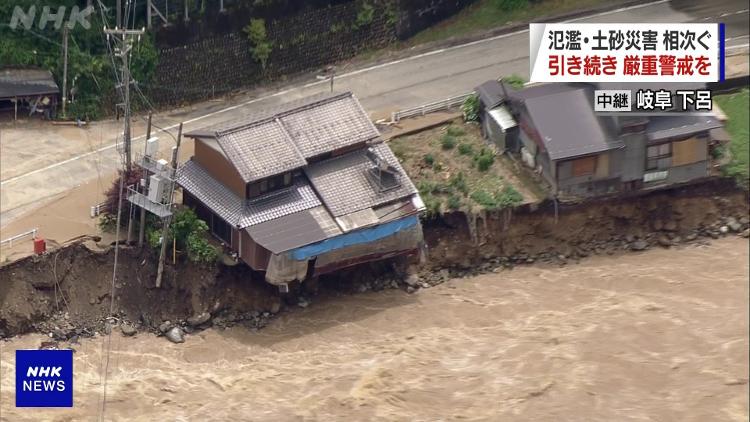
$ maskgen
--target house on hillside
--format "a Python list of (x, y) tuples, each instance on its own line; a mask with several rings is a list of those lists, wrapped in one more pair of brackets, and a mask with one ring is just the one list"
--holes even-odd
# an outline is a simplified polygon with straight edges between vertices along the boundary
[(556, 196), (587, 197), (623, 191), (656, 188), (693, 181), (710, 176), (711, 167), (710, 147), (722, 123), (712, 116), (682, 114), (651, 116), (606, 115), (594, 112), (593, 101), (595, 86), (590, 84), (560, 84), (541, 84), (516, 91), (504, 86), (502, 104), (510, 110), (519, 127), (514, 139), (507, 141), (509, 145), (518, 145), (522, 161), (539, 172), (548, 183)]
[(368, 261), (418, 253), (422, 242), (422, 233), (418, 215), (424, 208), (416, 189), (356, 98), (350, 93), (317, 96), (282, 105), (274, 110), (185, 134), (195, 140), (195, 155), (178, 170), (177, 183), (183, 190), (183, 202), (196, 210), (198, 216), (207, 222), (213, 235), (220, 239), (245, 263), (255, 270), (264, 271), (268, 282), (281, 285)]
[(29, 117), (35, 114), (42, 114), (49, 119), (55, 116), (60, 90), (49, 70), (37, 68), (0, 68), (0, 110), (10, 112), (14, 120), (18, 118), (19, 111), (28, 113)]

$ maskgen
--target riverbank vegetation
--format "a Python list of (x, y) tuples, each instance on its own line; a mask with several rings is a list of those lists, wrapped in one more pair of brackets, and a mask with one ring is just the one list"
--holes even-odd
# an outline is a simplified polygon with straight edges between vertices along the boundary
[(428, 215), (435, 215), (446, 212), (460, 210), (468, 211), (489, 210), (510, 208), (522, 203), (537, 199), (515, 173), (514, 165), (507, 156), (497, 154), (494, 148), (482, 138), (478, 124), (464, 124), (457, 120), (450, 124), (392, 140), (389, 145), (400, 160), (411, 180), (415, 183), (426, 206)]
[(736, 178), (741, 185), (747, 189), (750, 185), (750, 151), (749, 147), (750, 141), (750, 131), (749, 127), (750, 113), (750, 91), (746, 88), (738, 92), (725, 95), (720, 95), (714, 98), (722, 110), (727, 116), (726, 128), (731, 137), (731, 142), (729, 146), (729, 151), (731, 154), (731, 161), (725, 166), (724, 171), (726, 175)]

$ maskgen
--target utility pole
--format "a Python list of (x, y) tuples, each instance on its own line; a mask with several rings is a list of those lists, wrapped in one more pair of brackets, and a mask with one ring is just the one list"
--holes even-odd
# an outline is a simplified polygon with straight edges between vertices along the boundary
[[(142, 247), (144, 240), (145, 233), (146, 215), (146, 211), (145, 207), (141, 207), (140, 212), (140, 222), (139, 229), (138, 246)], [(152, 119), (152, 115), (153, 114), (149, 113), (146, 135), (146, 141), (144, 147), (144, 158), (146, 155), (146, 151), (148, 147), (148, 141), (151, 137)], [(145, 182), (142, 187), (144, 196), (148, 193), (146, 191), (148, 186), (149, 180), (149, 176), (148, 171), (144, 170), (144, 178)]]
[(130, 87), (131, 82), (129, 58), (133, 47), (134, 40), (139, 40), (146, 30), (142, 29), (138, 30), (122, 29), (117, 27), (114, 29), (105, 29), (104, 31), (108, 38), (112, 36), (117, 43), (115, 54), (122, 60), (121, 69), (122, 78), (120, 87), (123, 100), (122, 106), (124, 110), (124, 125), (123, 142), (127, 173), (129, 174), (132, 168), (131, 145)]
[[(161, 245), (155, 286), (160, 289), (162, 278), (165, 258), (167, 243), (167, 236), (169, 232), (169, 228), (172, 216), (171, 214), (162, 220), (163, 227)], [(170, 173), (171, 177), (170, 184), (170, 198), (169, 203), (172, 204), (174, 193), (174, 181), (176, 174), (179, 150), (181, 142), (183, 123), (180, 123), (176, 144), (172, 152), (172, 159), (170, 165)]]
[(67, 93), (67, 79), (68, 57), (68, 28), (67, 24), (63, 26), (63, 50), (64, 58), (63, 71), (62, 104), (62, 112), (64, 118), (66, 113)]

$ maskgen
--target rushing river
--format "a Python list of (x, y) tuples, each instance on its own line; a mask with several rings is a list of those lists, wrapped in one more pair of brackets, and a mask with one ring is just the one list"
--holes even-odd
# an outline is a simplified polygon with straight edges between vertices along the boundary
[[(311, 306), (286, 312), (260, 332), (240, 328), (204, 331), (177, 345), (145, 333), (129, 339), (113, 334), (104, 420), (155, 421), (352, 421), (526, 420), (531, 421), (701, 421), (748, 420), (748, 242), (744, 239), (726, 239), (707, 246), (593, 258), (568, 267), (528, 267), (453, 281), (410, 295), (398, 290), (316, 299)], [(14, 407), (14, 349), (39, 347), (42, 336), (29, 336), (2, 343), (0, 420), (34, 420), (74, 421), (98, 419), (101, 414), (103, 337), (83, 341), (75, 353), (75, 404), (73, 409), (18, 409)]]

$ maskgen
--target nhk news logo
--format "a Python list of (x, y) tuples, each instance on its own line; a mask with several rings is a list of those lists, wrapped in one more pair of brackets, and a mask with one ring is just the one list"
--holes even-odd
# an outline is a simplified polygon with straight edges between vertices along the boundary
[(73, 407), (73, 350), (16, 350), (16, 407)]

